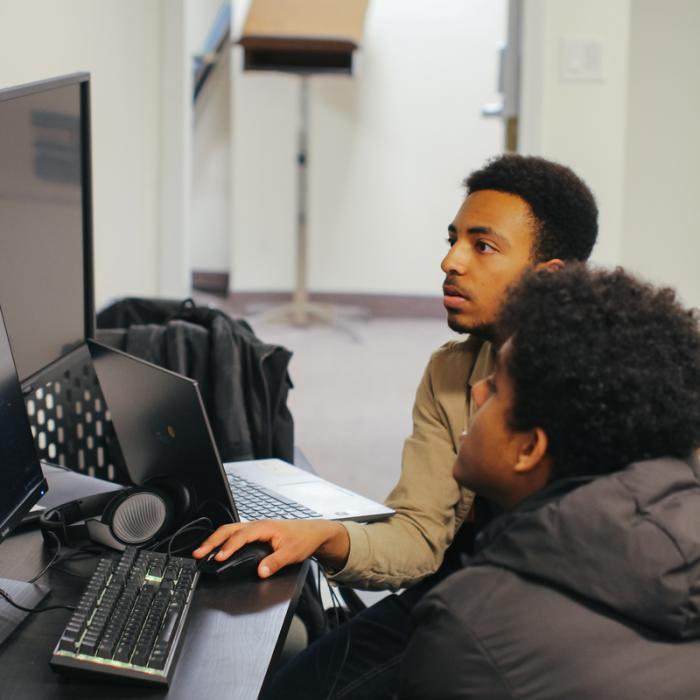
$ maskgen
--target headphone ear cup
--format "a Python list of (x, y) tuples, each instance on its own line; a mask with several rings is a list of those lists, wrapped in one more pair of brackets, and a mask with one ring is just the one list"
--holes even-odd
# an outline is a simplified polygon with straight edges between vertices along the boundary
[(113, 537), (123, 545), (138, 546), (146, 546), (168, 534), (180, 524), (190, 512), (193, 506), (190, 492), (184, 484), (162, 480), (153, 480), (140, 487), (132, 487), (109, 502), (102, 515), (102, 522), (108, 526)]
[(168, 494), (159, 490), (149, 489), (138, 487), (129, 490), (118, 498), (109, 503), (102, 516), (102, 522), (108, 526), (113, 537), (119, 542), (128, 546), (144, 546), (157, 539), (170, 530), (175, 519), (175, 506)]

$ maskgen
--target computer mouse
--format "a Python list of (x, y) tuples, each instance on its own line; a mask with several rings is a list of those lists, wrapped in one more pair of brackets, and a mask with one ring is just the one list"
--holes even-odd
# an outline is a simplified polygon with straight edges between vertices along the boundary
[(204, 559), (200, 563), (200, 570), (203, 576), (209, 577), (219, 581), (249, 578), (257, 578), (257, 568), (260, 561), (274, 551), (267, 542), (253, 542), (243, 546), (224, 561), (219, 561), (213, 558), (219, 549), (214, 550)]

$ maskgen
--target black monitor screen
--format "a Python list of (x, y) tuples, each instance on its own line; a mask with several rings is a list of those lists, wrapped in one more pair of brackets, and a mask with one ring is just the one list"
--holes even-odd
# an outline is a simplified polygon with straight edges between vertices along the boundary
[(4, 538), (26, 513), (46, 491), (46, 486), (36, 451), (20, 385), (7, 336), (0, 311), (0, 479), (2, 483), (0, 490), (0, 541)]
[(84, 207), (89, 207), (89, 161), (85, 157), (89, 148), (87, 102), (81, 98), (81, 91), (87, 89), (87, 75), (81, 80), (54, 80), (0, 92), (0, 299), (20, 378), (24, 380), (81, 344), (86, 336), (86, 307), (91, 301), (86, 295), (86, 256), (84, 227), (89, 226)]

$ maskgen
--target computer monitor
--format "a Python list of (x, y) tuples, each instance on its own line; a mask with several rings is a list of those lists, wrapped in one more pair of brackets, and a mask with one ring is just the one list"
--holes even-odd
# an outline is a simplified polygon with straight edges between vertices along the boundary
[(92, 229), (89, 73), (80, 73), (0, 90), (0, 298), (19, 376), (26, 394), (43, 369), (69, 354), (94, 335), (94, 312), (92, 258)]
[[(6, 538), (22, 518), (47, 491), (48, 487), (39, 462), (9, 341), (1, 309), (0, 311), (0, 480), (2, 484), (0, 491), (0, 541)], [(0, 589), (6, 592), (21, 606), (32, 608), (47, 594), (47, 588), (26, 583), (0, 578)], [(0, 602), (0, 644), (27, 614), (12, 606), (3, 598)]]

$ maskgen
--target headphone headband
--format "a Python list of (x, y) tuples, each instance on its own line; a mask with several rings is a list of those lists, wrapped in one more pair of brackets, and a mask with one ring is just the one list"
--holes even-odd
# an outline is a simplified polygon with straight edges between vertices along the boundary
[(75, 545), (88, 538), (100, 544), (121, 550), (128, 546), (143, 547), (159, 539), (190, 513), (193, 504), (188, 489), (180, 483), (160, 481), (78, 499), (46, 511), (40, 517), (40, 526), (44, 539), (49, 542), (48, 533), (53, 533), (62, 544)]
[(41, 515), (39, 521), (41, 531), (45, 541), (51, 543), (46, 533), (51, 532), (56, 535), (61, 543), (70, 545), (76, 544), (82, 539), (88, 538), (88, 531), (84, 521), (100, 516), (111, 501), (130, 489), (125, 488), (116, 492), (112, 491), (78, 499), (44, 511)]

